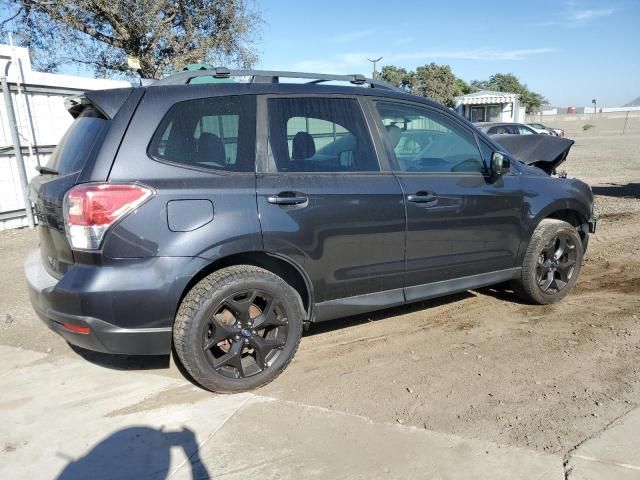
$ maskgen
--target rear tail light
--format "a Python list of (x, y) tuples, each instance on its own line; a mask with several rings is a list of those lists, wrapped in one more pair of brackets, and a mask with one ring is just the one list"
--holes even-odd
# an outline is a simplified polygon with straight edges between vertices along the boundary
[(106, 232), (113, 224), (141, 205), (153, 195), (153, 191), (147, 187), (135, 184), (122, 184), (91, 183), (74, 186), (66, 195), (64, 205), (64, 213), (67, 237), (73, 249), (94, 250), (99, 248)]
[(81, 326), (70, 324), (65, 323), (61, 323), (62, 328), (70, 332), (79, 334), (84, 335), (88, 335), (92, 332), (91, 331), (89, 326)]

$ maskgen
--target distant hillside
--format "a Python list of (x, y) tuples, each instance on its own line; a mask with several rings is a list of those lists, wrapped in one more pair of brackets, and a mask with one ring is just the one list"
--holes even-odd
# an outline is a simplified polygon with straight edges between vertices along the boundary
[(640, 97), (637, 98), (631, 102), (624, 105), (624, 107), (636, 107), (640, 106)]

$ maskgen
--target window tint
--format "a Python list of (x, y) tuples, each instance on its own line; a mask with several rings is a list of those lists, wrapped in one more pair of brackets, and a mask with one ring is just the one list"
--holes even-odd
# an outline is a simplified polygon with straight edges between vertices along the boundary
[(515, 126), (505, 125), (498, 125), (500, 126), (495, 126), (490, 129), (489, 129), (487, 133), (492, 134), (517, 134), (519, 133), (516, 127)]
[(377, 102), (376, 105), (395, 155), (398, 170), (406, 172), (484, 172), (484, 166), (474, 135), (443, 115), (428, 109), (410, 105)]
[(531, 129), (524, 126), (519, 125), (517, 128), (519, 130), (519, 134), (524, 135), (538, 134), (536, 132)]
[(98, 111), (91, 107), (87, 107), (82, 112), (74, 121), (65, 134), (52, 154), (46, 167), (52, 168), (62, 175), (81, 170), (84, 166), (89, 158), (97, 154), (98, 149), (104, 139), (110, 122), (101, 115)]
[(493, 148), (488, 145), (488, 144), (481, 140), (480, 139), (478, 143), (479, 143), (482, 156), (484, 160), (485, 165), (490, 165), (491, 160), (494, 150)]
[(282, 172), (330, 172), (375, 171), (379, 169), (377, 161), (362, 113), (356, 100), (350, 99), (314, 98), (276, 98), (268, 100), (269, 118), (269, 143), (277, 171)]
[(162, 121), (151, 142), (149, 149), (150, 155), (157, 159), (197, 167), (228, 171), (247, 172), (254, 171), (255, 147), (255, 96), (227, 96), (192, 100), (181, 102), (173, 106)]

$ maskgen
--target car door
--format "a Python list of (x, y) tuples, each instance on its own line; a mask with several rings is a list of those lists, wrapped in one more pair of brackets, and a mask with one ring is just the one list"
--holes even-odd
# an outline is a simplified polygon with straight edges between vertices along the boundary
[(491, 153), (491, 146), (482, 142), (483, 157), (475, 132), (452, 115), (429, 106), (380, 99), (373, 102), (372, 113), (378, 115), (378, 126), (392, 160), (392, 167), (402, 187), (405, 200), (407, 221), (405, 293), (408, 301), (426, 297), (432, 287), (423, 287), (427, 284), (503, 271), (505, 277), (511, 276), (522, 233), (522, 194), (518, 177), (509, 173), (495, 181), (490, 180), (487, 167)]
[(357, 98), (338, 96), (282, 96), (261, 98), (264, 130), (261, 144), (267, 146), (259, 156), (264, 162), (257, 175), (258, 208), (265, 250), (293, 261), (306, 272), (313, 286), (315, 302), (320, 304), (343, 298), (391, 290), (391, 303), (403, 303), (405, 218), (402, 191), (391, 171), (381, 171), (370, 131)]

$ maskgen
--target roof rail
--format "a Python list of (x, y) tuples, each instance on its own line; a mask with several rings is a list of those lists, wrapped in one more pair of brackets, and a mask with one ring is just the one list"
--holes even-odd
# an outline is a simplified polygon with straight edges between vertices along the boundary
[(280, 78), (291, 78), (310, 79), (310, 84), (316, 84), (331, 81), (344, 81), (356, 85), (363, 85), (367, 84), (374, 87), (397, 91), (405, 93), (403, 90), (383, 81), (370, 79), (360, 74), (341, 75), (301, 72), (277, 71), (249, 70), (233, 70), (223, 67), (217, 67), (210, 69), (203, 68), (199, 70), (187, 71), (176, 73), (153, 83), (154, 86), (167, 85), (183, 85), (187, 84), (194, 78), (210, 76), (216, 78), (243, 77), (251, 77), (251, 83), (279, 83)]

